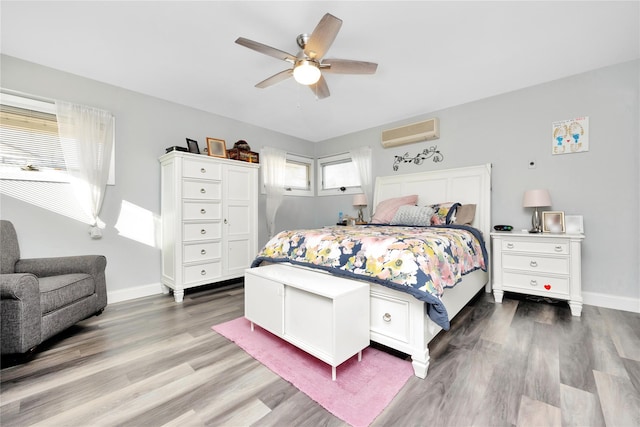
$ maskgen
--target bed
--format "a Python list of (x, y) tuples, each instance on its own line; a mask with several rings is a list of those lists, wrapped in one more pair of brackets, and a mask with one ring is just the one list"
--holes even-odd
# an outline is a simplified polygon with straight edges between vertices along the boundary
[[(347, 271), (343, 268), (336, 273), (325, 266), (332, 263), (314, 265), (303, 262), (293, 256), (286, 258), (281, 253), (296, 254), (291, 248), (299, 238), (307, 241), (304, 251), (311, 251), (311, 240), (341, 239), (350, 242), (352, 227), (332, 229), (307, 230), (305, 235), (300, 231), (283, 231), (268, 243), (253, 263), (252, 268), (259, 268), (262, 264), (285, 263), (309, 270), (321, 280), (326, 273), (339, 275), (355, 280), (366, 280), (370, 286), (370, 340), (411, 355), (415, 376), (426, 378), (429, 362), (429, 342), (443, 329), (448, 329), (449, 321), (483, 288), (490, 293), (489, 264), (486, 248), (490, 230), (491, 205), (491, 164), (477, 166), (401, 175), (378, 177), (375, 183), (373, 206), (379, 206), (380, 202), (404, 196), (417, 195), (417, 206), (423, 206), (455, 201), (464, 205), (475, 205), (475, 211), (470, 226), (416, 227), (399, 227), (397, 233), (404, 239), (413, 239), (413, 233), (431, 233), (438, 237), (476, 234), (480, 243), (482, 260), (464, 261), (471, 264), (468, 273), (449, 274), (453, 281), (442, 286), (446, 288), (440, 298), (434, 298), (430, 289), (421, 282), (407, 286), (375, 277), (359, 276), (363, 269)], [(379, 242), (390, 227), (383, 225), (354, 226), (352, 231), (358, 231)], [(435, 283), (440, 279), (442, 266), (437, 266), (429, 276)], [(463, 246), (469, 246), (477, 254), (479, 245), (469, 243), (473, 238), (466, 237)], [(408, 277), (407, 282), (416, 282), (415, 278)], [(283, 243), (276, 239), (292, 239)], [(281, 246), (286, 246), (286, 251), (281, 251)], [(350, 258), (352, 265), (356, 256)]]

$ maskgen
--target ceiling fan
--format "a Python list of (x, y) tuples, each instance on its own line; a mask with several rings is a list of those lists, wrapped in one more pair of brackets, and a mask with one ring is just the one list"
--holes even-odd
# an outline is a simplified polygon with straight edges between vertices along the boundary
[(240, 37), (234, 42), (261, 53), (293, 64), (292, 68), (280, 72), (254, 85), (259, 88), (265, 88), (285, 80), (293, 76), (296, 81), (309, 87), (319, 99), (326, 98), (331, 94), (322, 73), (345, 74), (375, 74), (377, 67), (376, 63), (353, 60), (339, 59), (322, 59), (335, 39), (343, 21), (327, 12), (319, 22), (311, 34), (301, 34), (295, 39), (300, 49), (297, 56), (255, 41)]

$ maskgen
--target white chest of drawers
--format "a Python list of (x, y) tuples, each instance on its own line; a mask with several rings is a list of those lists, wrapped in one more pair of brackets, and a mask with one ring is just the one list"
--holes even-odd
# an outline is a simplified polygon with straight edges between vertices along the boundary
[(581, 279), (581, 243), (585, 236), (581, 234), (536, 234), (512, 232), (497, 232), (491, 233), (493, 261), (493, 291), (496, 303), (501, 303), (505, 291), (514, 292), (567, 300), (573, 316), (580, 316), (582, 308)]
[(182, 301), (185, 289), (243, 276), (245, 270), (250, 264), (257, 253), (258, 171), (260, 165), (187, 153), (172, 152), (160, 157), (161, 169), (162, 258), (162, 283), (165, 294), (172, 288), (176, 302)]

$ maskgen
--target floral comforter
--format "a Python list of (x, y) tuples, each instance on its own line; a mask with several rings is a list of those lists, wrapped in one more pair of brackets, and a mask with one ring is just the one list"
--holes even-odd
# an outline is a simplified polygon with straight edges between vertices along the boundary
[(480, 232), (476, 228), (460, 225), (421, 227), (387, 226), (370, 225), (354, 227), (335, 226), (319, 229), (282, 231), (270, 240), (254, 260), (252, 267), (257, 267), (263, 262), (286, 262), (325, 270), (337, 275), (371, 281), (398, 290), (406, 292), (427, 303), (427, 312), (431, 319), (445, 330), (449, 330), (449, 319), (441, 298), (445, 288), (454, 286), (461, 280), (463, 275), (479, 269), (485, 270), (488, 260), (485, 245)]

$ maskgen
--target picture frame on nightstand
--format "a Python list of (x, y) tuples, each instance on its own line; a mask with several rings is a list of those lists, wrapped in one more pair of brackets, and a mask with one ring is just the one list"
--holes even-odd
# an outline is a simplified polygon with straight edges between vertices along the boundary
[(565, 233), (565, 221), (564, 212), (560, 211), (547, 211), (543, 212), (542, 211), (543, 233)]
[(565, 226), (567, 234), (584, 234), (583, 216), (581, 215), (565, 215)]

